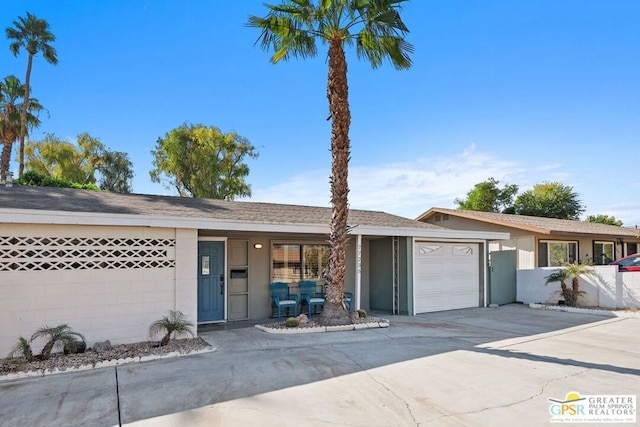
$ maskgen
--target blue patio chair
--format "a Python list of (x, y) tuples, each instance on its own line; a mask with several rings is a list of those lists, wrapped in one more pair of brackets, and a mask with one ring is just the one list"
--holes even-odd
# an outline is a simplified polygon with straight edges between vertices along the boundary
[(286, 309), (288, 315), (291, 308), (292, 308), (296, 317), (298, 313), (297, 309), (298, 305), (298, 296), (290, 293), (288, 284), (283, 282), (274, 282), (270, 284), (270, 290), (272, 310), (272, 317), (274, 316), (274, 312), (277, 308), (278, 318), (280, 320), (283, 309)]
[(301, 298), (302, 300), (302, 304), (306, 303), (308, 310), (308, 315), (311, 316), (311, 310), (313, 306), (314, 314), (317, 306), (323, 307), (325, 302), (324, 294), (317, 292), (317, 286), (316, 282), (312, 281), (301, 281), (299, 284)]
[(353, 298), (353, 293), (349, 292), (345, 292), (344, 295), (343, 300), (348, 312), (352, 311), (351, 310), (351, 309)]

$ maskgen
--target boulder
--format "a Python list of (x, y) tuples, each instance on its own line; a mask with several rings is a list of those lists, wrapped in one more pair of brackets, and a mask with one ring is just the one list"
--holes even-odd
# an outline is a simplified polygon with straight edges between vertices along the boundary
[(96, 342), (93, 347), (94, 351), (97, 353), (101, 353), (108, 350), (112, 348), (112, 346), (109, 340), (105, 340), (107, 341), (100, 342)]

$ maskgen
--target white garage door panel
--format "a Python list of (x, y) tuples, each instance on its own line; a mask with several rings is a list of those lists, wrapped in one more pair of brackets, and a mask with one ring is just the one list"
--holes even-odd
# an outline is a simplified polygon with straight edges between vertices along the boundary
[(479, 305), (479, 244), (420, 242), (416, 242), (414, 252), (415, 283), (414, 284), (416, 313), (475, 307)]

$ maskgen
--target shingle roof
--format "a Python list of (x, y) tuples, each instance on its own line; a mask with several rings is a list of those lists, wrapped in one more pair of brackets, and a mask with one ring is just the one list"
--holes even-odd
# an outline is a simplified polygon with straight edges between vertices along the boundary
[[(9, 189), (0, 185), (0, 208), (91, 213), (104, 213), (148, 216), (181, 217), (241, 221), (252, 223), (302, 225), (329, 225), (331, 218), (331, 209), (327, 207), (319, 207), (208, 199), (182, 198), (183, 197), (136, 194), (122, 194), (99, 191), (81, 190), (65, 188), (37, 187), (15, 185)], [(404, 228), (446, 230), (445, 228), (378, 211), (350, 210), (348, 223), (355, 225), (394, 228)]]
[(638, 236), (638, 230), (634, 228), (621, 227), (610, 225), (573, 220), (567, 220), (520, 215), (486, 212), (440, 208), (433, 208), (420, 216), (419, 219), (425, 218), (436, 213), (442, 213), (479, 221), (542, 233), (551, 234), (558, 234), (562, 233), (571, 234), (585, 234), (619, 236)]

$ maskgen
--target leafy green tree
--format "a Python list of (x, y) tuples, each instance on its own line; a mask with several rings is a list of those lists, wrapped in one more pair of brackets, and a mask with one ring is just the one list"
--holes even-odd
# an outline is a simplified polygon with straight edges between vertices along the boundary
[(24, 158), (25, 136), (27, 132), (27, 117), (30, 94), (30, 79), (32, 68), (33, 57), (40, 52), (48, 63), (55, 65), (58, 63), (56, 49), (50, 44), (55, 41), (55, 35), (49, 31), (49, 25), (47, 21), (43, 19), (39, 19), (27, 11), (26, 18), (20, 17), (13, 23), (14, 27), (10, 27), (6, 28), (7, 39), (11, 40), (10, 47), (11, 52), (17, 57), (22, 47), (28, 52), (28, 60), (23, 101), (23, 107), (21, 111), (20, 130), (19, 161), (19, 178), (24, 173)]
[(258, 155), (254, 146), (245, 138), (233, 132), (224, 134), (217, 127), (211, 126), (185, 124), (167, 133), (163, 138), (158, 138), (156, 146), (151, 152), (154, 157), (153, 166), (150, 176), (153, 182), (161, 182), (164, 178), (168, 188), (174, 187), (182, 197), (208, 198), (234, 200), (236, 196), (251, 196), (250, 185), (245, 182), (245, 178), (249, 173), (249, 166), (243, 162), (245, 156), (255, 159)]
[(70, 142), (62, 140), (52, 134), (46, 134), (43, 141), (31, 141), (26, 144), (25, 148), (27, 169), (43, 175), (79, 183), (96, 183), (94, 173), (97, 161), (97, 156), (90, 156), (95, 153), (87, 152), (94, 147), (79, 147)]
[(534, 185), (533, 189), (520, 194), (516, 199), (514, 203), (515, 214), (552, 218), (572, 220), (577, 220), (585, 209), (581, 202), (577, 193), (573, 191), (573, 187), (564, 185), (557, 182), (546, 182)]
[(498, 187), (499, 182), (493, 178), (490, 178), (486, 181), (476, 184), (472, 190), (467, 193), (466, 199), (456, 199), (454, 202), (458, 204), (458, 208), (467, 210), (489, 212), (501, 212), (510, 213), (513, 209), (513, 200), (518, 191), (518, 186), (505, 184), (502, 189)]
[(133, 176), (133, 166), (126, 153), (110, 151), (96, 138), (87, 133), (83, 133), (77, 136), (77, 145), (61, 140), (54, 135), (47, 134), (43, 141), (31, 141), (26, 144), (25, 151), (27, 159), (26, 165), (29, 170), (42, 175), (78, 184), (92, 184), (97, 183), (103, 190), (127, 193), (131, 191), (131, 180)]
[(332, 218), (330, 226), (330, 243), (331, 249), (327, 279), (327, 297), (320, 322), (327, 325), (344, 323), (346, 316), (342, 304), (344, 284), (346, 249), (349, 231), (348, 218), (348, 164), (350, 156), (349, 130), (351, 121), (348, 97), (347, 66), (344, 47), (355, 45), (358, 57), (367, 60), (373, 68), (378, 68), (386, 58), (398, 69), (408, 69), (411, 65), (410, 55), (414, 47), (404, 39), (408, 31), (400, 16), (401, 5), (406, 0), (285, 0), (278, 5), (267, 4), (268, 13), (265, 18), (250, 16), (248, 26), (262, 30), (259, 40), (263, 50), (273, 50), (271, 61), (275, 63), (292, 58), (305, 58), (317, 55), (318, 50), (316, 45), (318, 41), (328, 46), (328, 75), (327, 94), (332, 130), (331, 144), (332, 164), (330, 181), (331, 189)]
[(587, 222), (605, 224), (609, 225), (620, 226), (619, 227), (623, 225), (623, 222), (620, 220), (616, 220), (615, 216), (611, 216), (598, 214), (599, 215), (591, 215), (587, 216), (586, 220)]
[(132, 180), (134, 176), (133, 165), (129, 159), (127, 153), (123, 152), (111, 151), (105, 150), (102, 155), (97, 165), (97, 171), (100, 177), (99, 184), (102, 190), (120, 193), (128, 193), (132, 192)]
[[(19, 133), (21, 111), (23, 107), (20, 101), (25, 92), (25, 87), (16, 76), (11, 75), (4, 78), (0, 83), (0, 142), (3, 146), (0, 161), (0, 182), (6, 181), (6, 177), (10, 167), (10, 159), (13, 145), (17, 138)], [(27, 120), (28, 130), (40, 125), (39, 115), (44, 109), (37, 99), (31, 97), (28, 103)]]

